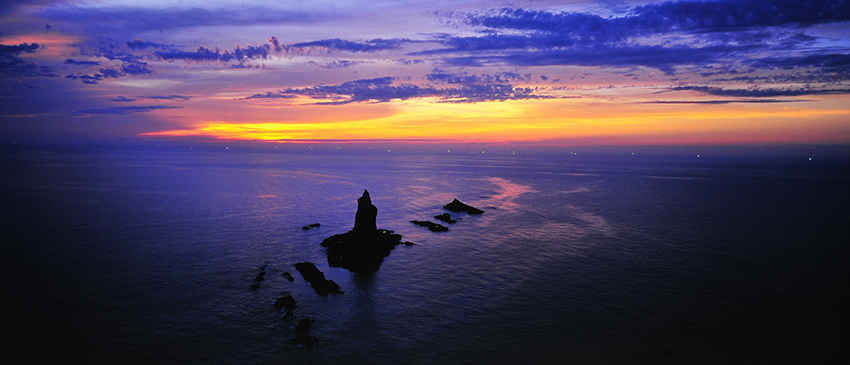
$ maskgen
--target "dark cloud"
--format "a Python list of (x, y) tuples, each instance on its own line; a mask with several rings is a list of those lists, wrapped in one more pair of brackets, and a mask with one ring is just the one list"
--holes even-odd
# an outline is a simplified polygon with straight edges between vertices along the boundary
[(152, 56), (162, 60), (169, 61), (180, 60), (194, 62), (243, 62), (258, 59), (266, 59), (274, 54), (271, 46), (266, 44), (256, 46), (250, 45), (243, 46), (237, 45), (232, 51), (224, 49), (215, 48), (211, 49), (200, 46), (194, 51), (165, 50), (152, 52)]
[[(607, 17), (587, 13), (505, 8), (482, 13), (451, 13), (445, 14), (466, 24), (483, 29), (481, 35), (458, 37), (440, 35), (435, 39), (446, 47), (415, 53), (419, 55), (451, 54), (446, 64), (459, 66), (504, 65), (529, 66), (540, 65), (615, 66), (642, 66), (655, 68), (672, 75), (679, 66), (692, 65), (702, 67), (718, 62), (739, 61), (731, 57), (745, 53), (791, 50), (813, 45), (817, 38), (797, 30), (811, 25), (850, 21), (850, 2), (830, 0), (795, 1), (791, 0), (723, 0), (719, 1), (673, 1), (634, 7), (619, 16)], [(655, 37), (654, 45), (646, 41)], [(811, 62), (812, 67), (823, 67)]]
[(65, 60), (64, 64), (77, 65), (93, 66), (97, 66), (100, 65), (100, 62), (94, 61), (78, 61), (70, 58)]
[(781, 97), (787, 97), (813, 95), (841, 95), (850, 94), (850, 89), (833, 88), (831, 89), (819, 89), (807, 87), (771, 88), (723, 89), (725, 88), (706, 86), (681, 86), (670, 88), (669, 91), (694, 91), (715, 96), (741, 97), (752, 98)]
[(505, 83), (513, 81), (531, 81), (531, 74), (521, 74), (514, 72), (505, 72), (493, 74), (483, 74), (477, 75), (466, 72), (460, 73), (448, 73), (438, 70), (433, 70), (435, 71), (426, 75), (426, 79), (430, 82), (438, 83), (457, 84), (493, 83)]
[(187, 101), (191, 99), (192, 98), (191, 96), (175, 95), (164, 95), (162, 96), (158, 95), (155, 95), (151, 96), (141, 96), (140, 98), (156, 100), (160, 100), (181, 101)]
[(49, 68), (22, 59), (20, 55), (24, 53), (34, 53), (43, 49), (42, 46), (36, 43), (23, 43), (18, 45), (4, 45), (0, 44), (0, 74), (11, 76), (46, 76), (53, 77), (58, 76), (51, 72)]
[(668, 74), (674, 74), (676, 66), (687, 65), (696, 65), (706, 63), (717, 62), (721, 57), (732, 54), (737, 50), (733, 47), (719, 46), (699, 48), (679, 47), (647, 46), (634, 45), (636, 46), (612, 47), (602, 46), (584, 49), (558, 49), (521, 52), (514, 52), (498, 55), (449, 57), (444, 60), (447, 64), (454, 66), (512, 65), (517, 66), (539, 66), (562, 65), (623, 67), (642, 66), (655, 68)]
[(127, 47), (136, 50), (143, 50), (148, 48), (152, 48), (156, 49), (166, 47), (172, 47), (175, 45), (165, 45), (147, 41), (144, 41), (138, 38), (134, 39), (136, 40), (126, 42)]
[(131, 76), (150, 74), (151, 72), (147, 67), (147, 63), (138, 61), (122, 61), (121, 67), (113, 68), (100, 68), (98, 72), (89, 74), (81, 73), (67, 75), (66, 78), (74, 80), (79, 80), (84, 83), (89, 84), (97, 84), (102, 80), (112, 78), (118, 78), (130, 75)]
[(97, 109), (93, 109), (79, 110), (74, 112), (77, 114), (103, 114), (126, 115), (149, 112), (151, 111), (165, 109), (174, 109), (179, 108), (174, 106), (156, 106), (130, 106), (107, 108)]
[(375, 39), (363, 42), (357, 42), (335, 38), (308, 42), (296, 43), (286, 46), (277, 45), (288, 52), (308, 52), (312, 50), (337, 51), (350, 52), (373, 52), (385, 50), (391, 50), (400, 48), (402, 43), (406, 42), (406, 40), (398, 39)]
[(438, 98), (438, 102), (463, 103), (550, 98), (550, 96), (540, 94), (538, 89), (515, 87), (509, 84), (478, 84), (472, 83), (452, 88), (437, 88), (429, 86), (422, 86), (406, 83), (394, 83), (395, 78), (391, 77), (357, 80), (335, 85), (320, 85), (306, 88), (282, 90), (276, 93), (256, 94), (245, 99), (290, 99), (300, 96), (316, 99), (325, 99), (333, 101), (318, 102), (317, 104), (332, 104), (337, 105), (362, 102), (380, 103), (395, 100), (403, 100), (430, 97)]
[(635, 7), (622, 17), (605, 18), (592, 14), (542, 11), (505, 8), (483, 14), (461, 14), (463, 20), (471, 25), (495, 29), (508, 29), (559, 34), (578, 42), (606, 43), (619, 41), (632, 36), (678, 31), (691, 32), (715, 32), (736, 31), (754, 28), (786, 26), (805, 26), (846, 21), (850, 20), (850, 3), (845, 1), (825, 0), (722, 0), (718, 1), (672, 1)]
[(197, 7), (177, 8), (173, 7), (157, 8), (146, 8), (121, 6), (101, 7), (81, 7), (70, 5), (46, 7), (39, 10), (42, 16), (57, 23), (69, 21), (79, 24), (84, 24), (95, 31), (119, 31), (133, 34), (153, 30), (168, 30), (191, 27), (238, 26), (245, 26), (265, 24), (298, 23), (313, 23), (328, 20), (338, 19), (343, 16), (331, 10), (323, 12), (290, 11), (260, 6), (253, 6), (218, 8), (210, 8), (204, 9)]
[(130, 99), (123, 96), (118, 96), (117, 98), (109, 99), (110, 101), (119, 102), (132, 102), (138, 99)]
[(748, 62), (748, 65), (759, 68), (765, 68), (772, 69), (776, 68), (789, 70), (796, 68), (818, 68), (826, 72), (850, 73), (850, 55), (844, 54), (817, 54), (819, 55), (779, 57), (771, 57), (756, 59)]
[(322, 63), (318, 63), (314, 61), (309, 61), (308, 64), (310, 65), (317, 66), (323, 68), (329, 69), (344, 68), (351, 67), (360, 63), (360, 62), (356, 61), (344, 60), (337, 60), (332, 62)]

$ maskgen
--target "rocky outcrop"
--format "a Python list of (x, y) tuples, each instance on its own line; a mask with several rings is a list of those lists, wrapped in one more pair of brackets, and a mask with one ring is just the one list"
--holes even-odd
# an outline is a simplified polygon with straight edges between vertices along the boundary
[(294, 310), (297, 306), (296, 302), (290, 294), (287, 294), (277, 299), (274, 304), (275, 309), (280, 310), (285, 309), (286, 311), (290, 311)]
[(451, 218), (451, 215), (448, 213), (444, 213), (434, 216), (434, 218), (450, 224), (458, 223), (457, 222), (457, 220)]
[(312, 228), (317, 228), (321, 226), (321, 224), (319, 223), (313, 223), (308, 225), (301, 227), (303, 228), (301, 229), (306, 231), (311, 229)]
[(355, 219), (354, 227), (351, 231), (326, 238), (321, 245), (327, 248), (328, 264), (332, 267), (341, 267), (353, 272), (365, 272), (378, 270), (382, 262), (401, 241), (402, 236), (392, 231), (383, 229), (377, 229), (376, 220), (378, 209), (372, 203), (368, 191), (364, 190), (363, 195), (357, 199), (358, 204)]
[(448, 231), (450, 230), (446, 227), (442, 225), (433, 222), (427, 221), (423, 221), (413, 220), (410, 222), (419, 226), (426, 227), (431, 231), (434, 232), (443, 232)]
[(319, 342), (319, 339), (318, 339), (306, 334), (302, 334), (297, 336), (290, 341), (298, 347), (312, 348), (314, 344)]
[(341, 294), (342, 292), (338, 284), (337, 284), (331, 280), (327, 280), (324, 275), (313, 263), (308, 262), (296, 263), (295, 267), (304, 278), (313, 288), (316, 293), (320, 295), (326, 296), (331, 293), (336, 294)]
[(485, 211), (473, 207), (461, 202), (455, 198), (453, 201), (445, 205), (443, 208), (453, 212), (465, 212), (472, 215), (483, 214)]
[(332, 236), (324, 240), (320, 245), (327, 247), (328, 263), (330, 267), (341, 267), (353, 272), (365, 272), (378, 270), (385, 257), (389, 255), (396, 245), (401, 243), (402, 236), (389, 230), (377, 229), (370, 232), (358, 232), (353, 230), (345, 233)]
[(355, 216), (354, 232), (367, 233), (377, 230), (376, 219), (378, 211), (377, 207), (373, 205), (368, 191), (364, 189), (363, 195), (357, 199), (358, 204)]
[(316, 320), (312, 319), (302, 319), (300, 320), (299, 320), (295, 327), (295, 333), (305, 333), (308, 331), (312, 324)]

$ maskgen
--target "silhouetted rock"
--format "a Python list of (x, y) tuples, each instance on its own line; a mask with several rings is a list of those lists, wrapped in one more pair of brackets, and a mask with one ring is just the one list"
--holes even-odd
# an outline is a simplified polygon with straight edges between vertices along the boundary
[(321, 224), (319, 223), (315, 223), (307, 225), (306, 225), (302, 227), (302, 230), (309, 230), (312, 228), (316, 228), (321, 226)]
[(282, 275), (283, 278), (291, 282), (292, 282), (295, 280), (289, 272), (284, 272)]
[(377, 229), (376, 220), (378, 209), (372, 204), (370, 195), (367, 190), (364, 189), (363, 195), (357, 199), (358, 204), (355, 216), (354, 232), (368, 233)]
[(461, 202), (456, 198), (451, 202), (443, 207), (443, 208), (453, 212), (466, 212), (469, 214), (481, 214), (485, 211), (473, 207), (468, 205)]
[(429, 230), (435, 232), (442, 232), (450, 230), (446, 227), (436, 223), (428, 221), (423, 221), (413, 220), (410, 222), (423, 227), (428, 227)]
[(312, 324), (315, 320), (313, 319), (300, 319), (296, 325), (295, 329), (295, 333), (305, 333), (308, 331)]
[(327, 247), (328, 261), (329, 266), (345, 268), (353, 272), (377, 271), (384, 258), (389, 255), (396, 245), (400, 244), (402, 236), (389, 230), (377, 229), (370, 232), (357, 232), (353, 230), (346, 233), (334, 235), (324, 240), (322, 246)]
[(291, 340), (296, 346), (302, 346), (308, 348), (312, 348), (315, 343), (319, 342), (318, 339), (306, 334), (302, 334), (297, 336)]
[(341, 294), (342, 292), (337, 284), (331, 280), (327, 280), (322, 272), (313, 264), (309, 262), (295, 263), (295, 267), (304, 278), (313, 288), (317, 294), (325, 296), (332, 293), (335, 294)]
[(451, 224), (457, 223), (457, 220), (451, 218), (451, 215), (448, 213), (444, 213), (434, 216), (434, 218), (445, 222)]
[(293, 297), (289, 294), (281, 297), (276, 300), (274, 304), (275, 309), (279, 310), (284, 309), (288, 311), (294, 310), (297, 306), (297, 304)]
[(328, 237), (322, 242), (322, 246), (327, 247), (328, 263), (330, 267), (342, 267), (354, 272), (365, 272), (378, 270), (384, 258), (389, 255), (396, 245), (400, 244), (402, 236), (389, 230), (376, 228), (377, 207), (372, 204), (369, 192), (365, 189), (363, 195), (357, 199), (358, 203), (354, 228), (349, 232)]

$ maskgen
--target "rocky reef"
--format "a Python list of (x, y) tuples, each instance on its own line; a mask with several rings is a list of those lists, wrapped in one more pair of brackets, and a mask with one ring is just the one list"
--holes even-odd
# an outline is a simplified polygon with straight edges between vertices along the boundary
[(313, 263), (307, 262), (295, 263), (295, 267), (304, 278), (311, 286), (317, 294), (325, 296), (332, 293), (335, 294), (341, 294), (342, 292), (338, 284), (331, 280), (327, 280), (324, 275)]
[(465, 212), (469, 214), (474, 215), (483, 214), (484, 211), (461, 202), (455, 198), (453, 201), (445, 205), (443, 208), (453, 212)]
[(321, 245), (327, 248), (328, 264), (332, 267), (341, 267), (353, 272), (366, 272), (378, 270), (384, 258), (389, 255), (396, 245), (401, 244), (402, 236), (389, 230), (377, 229), (376, 220), (378, 209), (372, 204), (369, 192), (365, 189), (363, 195), (357, 199), (358, 204), (355, 219), (354, 227), (351, 231), (326, 238)]
[(434, 232), (442, 232), (449, 231), (449, 228), (446, 227), (440, 224), (429, 221), (425, 221), (413, 220), (410, 222), (419, 226), (426, 227), (431, 231)]

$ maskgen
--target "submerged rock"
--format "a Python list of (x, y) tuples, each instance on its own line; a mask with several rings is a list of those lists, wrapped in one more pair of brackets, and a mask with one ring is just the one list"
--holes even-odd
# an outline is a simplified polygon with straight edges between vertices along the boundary
[(433, 222), (427, 221), (423, 221), (413, 220), (410, 222), (423, 227), (427, 227), (430, 231), (437, 232), (443, 232), (448, 231), (450, 230), (446, 227), (442, 225)]
[(453, 212), (466, 212), (472, 215), (483, 214), (485, 211), (473, 207), (461, 202), (455, 198), (453, 201), (445, 205), (443, 208)]
[(331, 293), (336, 294), (340, 294), (344, 293), (340, 289), (339, 285), (331, 280), (327, 280), (324, 275), (313, 263), (308, 262), (296, 263), (295, 267), (304, 278), (313, 288), (316, 293), (320, 295), (326, 296)]

